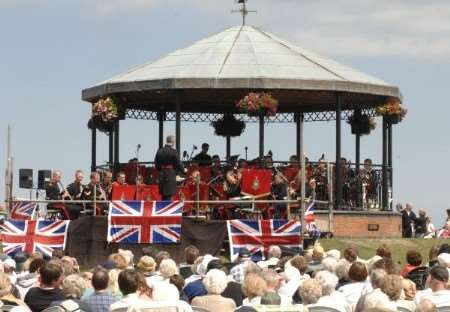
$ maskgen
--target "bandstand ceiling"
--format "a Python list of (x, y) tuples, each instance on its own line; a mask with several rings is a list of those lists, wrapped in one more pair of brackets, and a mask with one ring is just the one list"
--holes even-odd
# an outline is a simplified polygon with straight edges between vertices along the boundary
[(234, 103), (250, 91), (270, 91), (280, 102), (279, 111), (284, 112), (333, 110), (336, 104), (337, 94), (341, 94), (343, 109), (349, 109), (359, 107), (372, 107), (382, 104), (386, 97), (401, 97), (399, 88), (384, 81), (292, 44), (253, 26), (237, 26), (199, 41), (188, 47), (173, 52), (153, 62), (147, 63), (82, 91), (82, 100), (93, 102), (103, 95), (117, 94), (126, 108), (174, 111), (177, 101), (184, 112), (227, 112), (235, 110)]

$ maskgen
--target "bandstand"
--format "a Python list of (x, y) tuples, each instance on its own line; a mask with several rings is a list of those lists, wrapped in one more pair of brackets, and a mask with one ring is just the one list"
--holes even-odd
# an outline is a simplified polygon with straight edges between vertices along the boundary
[[(376, 117), (376, 109), (390, 99), (402, 100), (399, 88), (386, 82), (294, 45), (258, 28), (250, 26), (237, 26), (201, 40), (186, 48), (177, 50), (155, 61), (135, 68), (82, 91), (82, 99), (93, 104), (102, 97), (114, 95), (119, 99), (119, 117), (109, 131), (109, 166), (117, 171), (121, 165), (119, 160), (120, 146), (120, 120), (127, 118), (134, 119), (157, 120), (159, 127), (159, 146), (163, 146), (164, 126), (165, 121), (175, 121), (177, 149), (180, 153), (180, 143), (182, 139), (181, 122), (211, 122), (227, 114), (233, 114), (241, 121), (259, 123), (259, 156), (261, 160), (266, 152), (264, 144), (264, 124), (269, 123), (296, 123), (295, 139), (297, 159), (303, 154), (303, 126), (304, 122), (335, 121), (335, 131), (336, 153), (334, 187), (334, 208), (346, 209), (346, 204), (343, 199), (343, 179), (341, 157), (342, 124), (352, 116)], [(383, 115), (381, 148), (382, 158), (380, 181), (380, 209), (387, 211), (392, 209), (392, 122)], [(248, 116), (237, 109), (235, 103), (251, 91), (271, 93), (279, 102), (278, 113), (274, 116)], [(97, 130), (92, 127), (92, 150), (91, 169), (97, 170), (96, 144)], [(360, 165), (360, 133), (355, 133), (356, 152), (354, 170), (359, 175)], [(231, 137), (226, 138), (226, 154), (228, 160), (231, 153)]]

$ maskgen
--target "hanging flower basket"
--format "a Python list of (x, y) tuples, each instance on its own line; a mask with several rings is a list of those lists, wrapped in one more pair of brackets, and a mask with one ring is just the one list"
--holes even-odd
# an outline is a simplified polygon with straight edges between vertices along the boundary
[(92, 116), (88, 122), (88, 128), (90, 129), (95, 128), (103, 132), (107, 133), (113, 129), (115, 122), (118, 118), (118, 110), (119, 104), (117, 98), (113, 96), (107, 96), (109, 97), (99, 99), (97, 102), (92, 105)]
[(251, 92), (247, 95), (236, 104), (236, 107), (240, 110), (246, 112), (250, 116), (260, 116), (261, 114), (264, 116), (272, 116), (276, 115), (278, 107), (278, 102), (270, 93), (262, 92)]
[(392, 124), (396, 124), (402, 121), (405, 117), (407, 113), (407, 109), (403, 107), (402, 107), (401, 103), (398, 99), (394, 98), (389, 98), (386, 102), (386, 103), (376, 108), (376, 111), (377, 115), (382, 116), (385, 118), (388, 123)]
[(244, 122), (236, 119), (234, 115), (226, 114), (218, 120), (211, 122), (211, 126), (215, 128), (214, 129), (215, 135), (226, 137), (228, 136), (232, 137), (236, 137), (241, 135), (244, 131), (246, 126)]
[(354, 115), (350, 116), (348, 122), (351, 126), (351, 130), (352, 134), (365, 135), (371, 134), (369, 133), (376, 128), (376, 123), (375, 119), (364, 114), (362, 115)]

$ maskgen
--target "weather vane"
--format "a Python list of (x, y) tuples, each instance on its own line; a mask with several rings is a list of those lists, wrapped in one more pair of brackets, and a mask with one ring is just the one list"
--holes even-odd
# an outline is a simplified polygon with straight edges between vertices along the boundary
[(254, 10), (247, 10), (246, 3), (249, 0), (234, 0), (239, 4), (241, 4), (241, 8), (238, 10), (232, 10), (232, 13), (241, 13), (242, 15), (242, 25), (245, 26), (246, 20), (246, 15), (248, 15), (248, 13), (255, 13), (258, 11)]

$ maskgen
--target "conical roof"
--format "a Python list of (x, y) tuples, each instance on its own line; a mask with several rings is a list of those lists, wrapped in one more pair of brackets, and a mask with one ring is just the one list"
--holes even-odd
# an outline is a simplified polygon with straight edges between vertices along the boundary
[[(343, 92), (385, 97), (401, 97), (398, 87), (327, 58), (294, 45), (271, 34), (252, 26), (237, 26), (201, 40), (188, 47), (177, 50), (155, 61), (148, 63), (116, 76), (90, 88), (83, 90), (83, 100), (92, 101), (101, 96), (114, 93), (129, 94), (128, 100), (146, 102), (143, 94), (133, 97), (132, 93), (143, 93), (155, 91), (167, 91), (184, 90), (186, 95), (199, 90), (245, 90), (244, 93), (251, 89), (268, 90), (275, 93), (284, 91), (304, 91)], [(295, 102), (311, 105), (305, 98), (299, 97)], [(240, 91), (235, 96), (241, 96)], [(292, 94), (288, 97), (292, 99)], [(367, 101), (371, 102), (367, 96)]]

